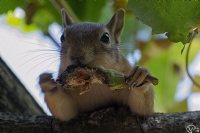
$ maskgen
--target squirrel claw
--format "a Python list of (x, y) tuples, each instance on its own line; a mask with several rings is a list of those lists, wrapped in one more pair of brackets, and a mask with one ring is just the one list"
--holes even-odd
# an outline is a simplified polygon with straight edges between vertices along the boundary
[(145, 84), (147, 83), (151, 83), (149, 82), (144, 79), (148, 76), (146, 75), (150, 75), (149, 70), (146, 68), (139, 66), (135, 66), (131, 72), (131, 73), (126, 79), (126, 83), (129, 84), (129, 88), (139, 88)]

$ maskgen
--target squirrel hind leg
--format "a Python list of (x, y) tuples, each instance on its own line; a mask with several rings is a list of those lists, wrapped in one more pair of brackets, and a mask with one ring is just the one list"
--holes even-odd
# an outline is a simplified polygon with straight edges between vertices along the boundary
[(79, 112), (75, 102), (73, 100), (70, 96), (64, 93), (58, 93), (57, 95), (53, 95), (48, 93), (46, 94), (45, 95), (45, 100), (47, 104), (47, 105), (54, 117), (58, 119), (63, 121), (67, 121), (71, 120), (71, 119), (76, 117), (78, 115), (78, 111)]
[(44, 73), (39, 76), (39, 84), (43, 93), (44, 93), (44, 98), (50, 111), (53, 115), (56, 118), (63, 121), (68, 121), (76, 116), (78, 113), (77, 105), (71, 97), (66, 93), (65, 93), (64, 89), (60, 86), (56, 84), (56, 83), (52, 78), (52, 74), (50, 73)]
[[(144, 93), (142, 90), (141, 90), (133, 88), (130, 92), (130, 94), (128, 100), (128, 105), (132, 112), (143, 116), (148, 116), (153, 114), (154, 110), (153, 111), (154, 107), (154, 92), (153, 87), (149, 85), (150, 86), (144, 86), (146, 90)], [(140, 89), (142, 89), (141, 87)]]

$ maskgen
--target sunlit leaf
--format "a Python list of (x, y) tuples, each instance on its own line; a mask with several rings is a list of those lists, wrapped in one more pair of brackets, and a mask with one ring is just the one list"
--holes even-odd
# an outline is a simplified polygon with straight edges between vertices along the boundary
[(21, 22), (21, 19), (20, 18), (16, 18), (14, 15), (13, 11), (9, 11), (7, 14), (7, 17), (6, 22), (14, 26), (19, 26)]
[(6, 21), (7, 23), (13, 26), (18, 28), (22, 31), (24, 32), (28, 32), (33, 31), (38, 29), (36, 25), (34, 24), (26, 25), (25, 23), (25, 19), (23, 18), (16, 18), (14, 15), (13, 11), (9, 11), (7, 14)]

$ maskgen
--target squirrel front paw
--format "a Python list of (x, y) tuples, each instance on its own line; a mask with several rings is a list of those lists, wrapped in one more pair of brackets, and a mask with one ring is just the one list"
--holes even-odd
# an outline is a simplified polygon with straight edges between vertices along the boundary
[(53, 93), (57, 92), (57, 88), (56, 83), (52, 78), (52, 74), (50, 73), (44, 73), (40, 75), (39, 78), (39, 84), (43, 93), (48, 92), (52, 92)]
[(149, 75), (150, 75), (150, 73), (148, 69), (144, 67), (139, 66), (135, 66), (128, 77), (126, 79), (126, 83), (129, 84), (129, 89), (138, 88), (139, 88), (146, 85), (150, 84), (150, 82), (144, 79)]

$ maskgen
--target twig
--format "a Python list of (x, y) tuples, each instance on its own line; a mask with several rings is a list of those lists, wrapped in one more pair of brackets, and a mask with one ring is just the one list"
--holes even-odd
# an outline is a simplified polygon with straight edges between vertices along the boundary
[(189, 72), (188, 65), (188, 61), (190, 48), (193, 40), (196, 35), (197, 33), (198, 35), (198, 28), (195, 28), (191, 38), (191, 40), (188, 47), (186, 55), (186, 70), (189, 77), (192, 81), (194, 84), (195, 85), (200, 88), (200, 86), (193, 78)]

